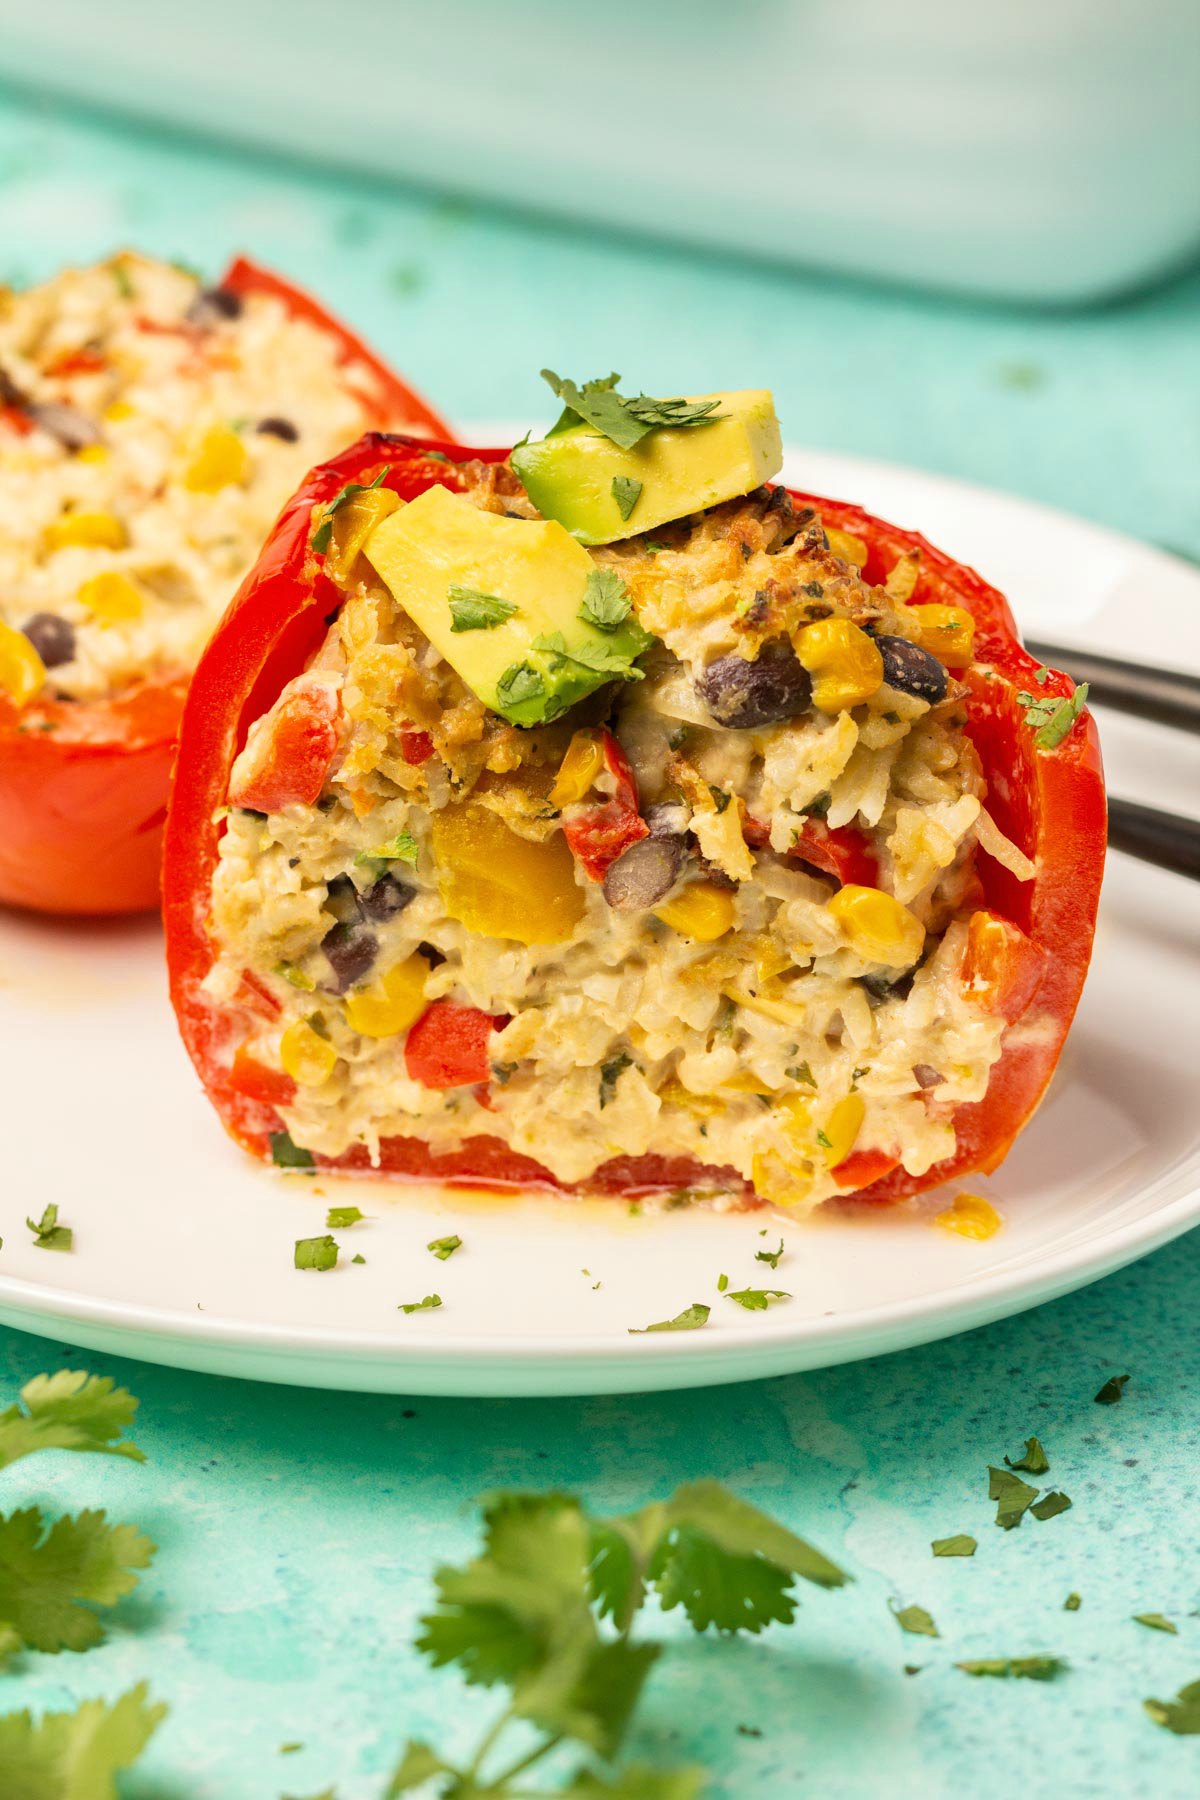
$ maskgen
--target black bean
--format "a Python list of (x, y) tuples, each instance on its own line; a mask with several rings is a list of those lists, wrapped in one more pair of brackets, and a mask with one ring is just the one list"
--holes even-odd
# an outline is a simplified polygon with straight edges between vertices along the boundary
[(228, 288), (220, 286), (199, 291), (187, 309), (185, 316), (188, 322), (206, 327), (210, 327), (223, 320), (232, 320), (239, 317), (243, 308), (240, 296)]
[(683, 843), (677, 838), (662, 839), (647, 836), (631, 846), (610, 866), (603, 880), (603, 890), (606, 901), (615, 911), (645, 911), (664, 897), (675, 883), (683, 856)]
[(285, 442), (294, 443), (298, 440), (300, 434), (296, 425), (283, 416), (268, 416), (259, 420), (255, 428), (257, 434), (274, 436)]
[(374, 922), (381, 923), (397, 916), (416, 898), (416, 890), (400, 881), (390, 872), (381, 877), (370, 887), (358, 895), (358, 906), (363, 916)]
[(931, 1065), (924, 1063), (919, 1063), (913, 1066), (913, 1075), (919, 1087), (928, 1090), (944, 1083), (947, 1078)]
[(347, 924), (357, 923), (359, 919), (358, 891), (350, 875), (342, 874), (331, 879), (328, 884), (325, 908), (339, 922)]
[(103, 435), (98, 425), (78, 409), (63, 403), (47, 402), (31, 404), (27, 410), (34, 421), (52, 436), (70, 452), (103, 442)]
[(378, 939), (365, 926), (338, 922), (323, 938), (321, 947), (328, 961), (334, 977), (333, 988), (338, 994), (364, 981), (374, 964), (378, 950)]
[(74, 657), (76, 644), (74, 627), (69, 621), (52, 612), (39, 612), (31, 617), (21, 629), (36, 650), (44, 666), (49, 669), (71, 661)]
[(933, 703), (940, 702), (946, 695), (948, 678), (946, 669), (932, 654), (901, 636), (879, 635), (874, 640), (882, 656), (885, 682), (895, 689)]
[(710, 664), (702, 673), (695, 686), (717, 723), (733, 729), (751, 729), (777, 723), (806, 711), (811, 703), (811, 680), (788, 642), (779, 639), (765, 646), (753, 663), (733, 654), (723, 657)]
[(652, 805), (645, 809), (643, 816), (652, 838), (662, 840), (685, 837), (690, 825), (690, 810), (685, 804), (678, 802), (663, 802)]

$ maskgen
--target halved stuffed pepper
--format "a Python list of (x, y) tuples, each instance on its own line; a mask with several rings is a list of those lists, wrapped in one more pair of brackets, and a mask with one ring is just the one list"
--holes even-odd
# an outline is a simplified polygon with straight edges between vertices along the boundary
[(214, 289), (179, 267), (126, 253), (24, 292), (0, 291), (0, 901), (67, 914), (140, 910), (156, 905), (167, 783), (187, 682), (205, 641), (256, 554), (282, 504), (308, 469), (374, 425), (445, 435), (442, 421), (350, 332), (290, 284), (240, 259)]
[(999, 593), (909, 531), (771, 483), (782, 457), (770, 395), (732, 392), (690, 400), (627, 399), (602, 382), (574, 389), (553, 432), (506, 455), (372, 435), (316, 473), (297, 494), (202, 660), (189, 698), (168, 829), (164, 888), (173, 997), (188, 1050), (226, 1126), (249, 1151), (283, 1164), (628, 1193), (683, 1190), (721, 1203), (807, 1207), (849, 1192), (885, 1200), (1000, 1161), (1052, 1075), (1090, 959), (1106, 816), (1095, 729), (1070, 681), (1027, 657)]

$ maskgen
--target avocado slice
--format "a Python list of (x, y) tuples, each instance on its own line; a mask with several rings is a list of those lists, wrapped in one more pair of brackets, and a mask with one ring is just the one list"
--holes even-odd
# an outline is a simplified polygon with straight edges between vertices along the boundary
[(689, 403), (718, 402), (712, 419), (691, 428), (668, 427), (653, 430), (631, 449), (624, 449), (588, 423), (572, 424), (513, 450), (512, 465), (540, 513), (559, 522), (582, 544), (599, 545), (626, 538), (747, 493), (777, 474), (782, 465), (782, 444), (772, 396), (766, 389), (686, 397)]
[(384, 520), (365, 543), (364, 553), (396, 600), (485, 705), (520, 727), (545, 724), (600, 686), (615, 679), (641, 679), (633, 661), (653, 640), (633, 616), (624, 584), (615, 571), (599, 568), (581, 545), (555, 520), (532, 521), (485, 512), (442, 486), (434, 486)]

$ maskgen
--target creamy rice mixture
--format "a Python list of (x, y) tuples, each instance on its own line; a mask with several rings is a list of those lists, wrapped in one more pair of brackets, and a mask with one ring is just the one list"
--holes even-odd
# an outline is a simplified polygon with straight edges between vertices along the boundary
[(26, 634), (43, 659), (48, 693), (88, 700), (104, 698), (141, 677), (188, 672), (282, 506), (308, 469), (382, 420), (376, 378), (365, 365), (343, 365), (341, 343), (314, 324), (291, 316), (275, 296), (203, 289), (195, 274), (128, 252), (22, 292), (0, 289), (0, 621)]
[[(771, 489), (590, 554), (622, 575), (638, 619), (658, 640), (642, 659), (643, 681), (601, 691), (552, 726), (520, 730), (484, 708), (359, 556), (345, 574), (346, 601), (313, 665), (282, 695), (316, 683), (338, 706), (340, 745), (317, 804), (228, 816), (213, 893), (213, 995), (236, 1001), (248, 969), (281, 1011), (248, 1027), (242, 1052), (277, 1070), (285, 1034), (307, 1025), (325, 1048), (281, 1112), (293, 1142), (325, 1157), (406, 1135), (446, 1150), (477, 1134), (500, 1137), (566, 1182), (585, 1182), (610, 1157), (679, 1153), (752, 1182), (761, 1197), (791, 1207), (814, 1205), (845, 1186), (833, 1172), (852, 1152), (893, 1152), (914, 1175), (954, 1152), (953, 1108), (982, 1096), (1001, 1049), (1003, 1021), (972, 1004), (962, 981), (963, 944), (980, 894), (972, 860), (979, 842), (1026, 880), (1033, 867), (990, 821), (981, 764), (966, 734), (961, 675), (972, 654), (967, 616), (906, 604), (918, 567), (906, 559), (880, 588), (861, 580), (862, 547)], [(569, 857), (562, 827), (579, 809), (551, 792), (575, 732), (606, 720), (632, 764), (651, 831), (679, 847), (676, 882), (663, 902), (625, 911)], [(888, 679), (861, 704), (821, 707), (761, 728), (720, 723), (722, 671), (762, 659), (818, 621), (845, 621), (888, 646)], [(430, 1089), (407, 1072), (404, 1032), (373, 1037), (355, 1029), (353, 999), (400, 965), (420, 967), (425, 1003), (445, 998), (496, 1015), (487, 1088)], [(874, 861), (889, 917), (872, 934), (839, 908), (826, 835)], [(575, 922), (567, 942), (525, 944), (486, 927), (489, 902), (480, 859), (525, 917), (563, 905)], [(536, 516), (507, 465), (467, 465), (470, 498), (479, 508)], [(658, 914), (698, 892), (729, 923), (706, 941)], [(939, 633), (950, 667), (922, 698)], [(715, 1175), (701, 1185), (716, 1198), (741, 1192), (739, 1180)], [(379, 856), (407, 833), (407, 861)], [(426, 733), (428, 760), (412, 760), (414, 733)], [(588, 805), (613, 786), (602, 773)]]

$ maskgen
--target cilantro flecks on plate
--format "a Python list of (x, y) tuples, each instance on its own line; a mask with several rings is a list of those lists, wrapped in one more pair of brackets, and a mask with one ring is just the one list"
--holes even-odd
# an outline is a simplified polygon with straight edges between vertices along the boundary
[(348, 1228), (361, 1221), (366, 1217), (356, 1205), (334, 1206), (328, 1208), (325, 1222), (328, 1229)]
[(1006, 1530), (1019, 1526), (1026, 1511), (1037, 1497), (1038, 1490), (1010, 1471), (990, 1466), (988, 1470), (989, 1479), (988, 1498), (998, 1502), (995, 1523)]
[(115, 1775), (133, 1766), (166, 1713), (166, 1705), (149, 1703), (147, 1686), (143, 1682), (110, 1703), (99, 1699), (85, 1701), (72, 1712), (46, 1712), (36, 1721), (28, 1710), (0, 1715), (0, 1767), (6, 1779), (5, 1792), (18, 1800), (115, 1800)]
[(1004, 1459), (1005, 1464), (1009, 1469), (1034, 1474), (1042, 1474), (1048, 1472), (1050, 1465), (1040, 1440), (1034, 1435), (1026, 1439), (1022, 1456), (1017, 1459), (1011, 1459), (1006, 1455)]
[(462, 1247), (463, 1241), (460, 1235), (454, 1234), (430, 1241), (425, 1247), (440, 1260), (446, 1260)]
[(792, 1295), (782, 1290), (744, 1288), (740, 1290), (730, 1290), (724, 1295), (728, 1300), (733, 1301), (746, 1310), (753, 1311), (765, 1311), (770, 1306), (791, 1299)]
[(331, 1235), (326, 1234), (305, 1239), (296, 1240), (294, 1248), (294, 1267), (298, 1270), (323, 1272), (334, 1268), (338, 1262), (339, 1247)]
[(781, 1237), (777, 1250), (771, 1251), (764, 1249), (755, 1252), (755, 1259), (769, 1265), (774, 1271), (777, 1267), (783, 1255), (785, 1247), (784, 1241)]
[(694, 1303), (670, 1319), (653, 1323), (643, 1328), (629, 1328), (629, 1334), (633, 1335), (657, 1332), (697, 1329), (705, 1325), (710, 1317), (710, 1308), (702, 1303)]
[(957, 1534), (945, 1538), (933, 1540), (931, 1545), (932, 1553), (935, 1557), (969, 1557), (974, 1555), (977, 1548), (977, 1540), (969, 1534)]
[(25, 1223), (33, 1236), (35, 1246), (50, 1250), (65, 1252), (73, 1248), (73, 1229), (58, 1223), (58, 1204), (50, 1203), (45, 1208), (39, 1222), (28, 1216)]
[(443, 1303), (441, 1298), (437, 1293), (427, 1295), (419, 1301), (404, 1303), (400, 1303), (397, 1309), (407, 1315), (420, 1312), (439, 1309)]

